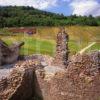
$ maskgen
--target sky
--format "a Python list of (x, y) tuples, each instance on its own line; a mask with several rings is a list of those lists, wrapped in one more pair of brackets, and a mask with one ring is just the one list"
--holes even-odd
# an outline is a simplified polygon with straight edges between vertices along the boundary
[(91, 15), (96, 16), (100, 16), (100, 0), (0, 0), (0, 6), (10, 6), (8, 5), (16, 6), (14, 5), (19, 6), (30, 6), (41, 10), (57, 13), (61, 13), (59, 14), (63, 13), (63, 14), (68, 16), (70, 15), (77, 14), (75, 15), (80, 15), (84, 16), (85, 15), (87, 16), (91, 14)]

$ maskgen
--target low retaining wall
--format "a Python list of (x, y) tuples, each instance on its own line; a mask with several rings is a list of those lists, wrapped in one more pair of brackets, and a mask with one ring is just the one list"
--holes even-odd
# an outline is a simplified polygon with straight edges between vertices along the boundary
[(34, 85), (33, 83), (34, 75), (34, 70), (33, 68), (29, 68), (27, 69), (20, 70), (18, 69), (14, 69), (8, 79), (4, 79), (0, 81), (0, 100), (25, 100), (29, 99), (28, 100), (32, 97), (33, 93), (33, 89)]

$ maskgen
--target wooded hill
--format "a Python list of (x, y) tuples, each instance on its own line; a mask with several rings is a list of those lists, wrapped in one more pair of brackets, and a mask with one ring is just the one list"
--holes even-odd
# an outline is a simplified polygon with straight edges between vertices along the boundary
[(7, 6), (5, 7), (0, 7), (0, 25), (1, 29), (3, 27), (14, 27), (29, 26), (58, 26), (73, 25), (83, 25), (96, 26), (100, 26), (100, 17), (94, 17), (91, 15), (87, 17), (88, 16), (79, 16), (73, 15), (69, 16), (65, 16), (62, 14), (57, 14), (49, 12), (39, 10), (32, 7), (16, 6)]

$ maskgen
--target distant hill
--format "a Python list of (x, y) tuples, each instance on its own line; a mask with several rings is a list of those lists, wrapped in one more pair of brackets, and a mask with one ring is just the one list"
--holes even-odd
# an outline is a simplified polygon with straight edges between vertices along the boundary
[(79, 16), (73, 15), (69, 16), (65, 16), (62, 14), (57, 14), (49, 12), (39, 10), (32, 7), (16, 6), (10, 6), (2, 7), (1, 5), (0, 10), (0, 25), (1, 29), (3, 27), (14, 27), (29, 26), (58, 26), (73, 25), (83, 25), (96, 26), (100, 26), (100, 17), (95, 18), (91, 15), (87, 17), (88, 16)]

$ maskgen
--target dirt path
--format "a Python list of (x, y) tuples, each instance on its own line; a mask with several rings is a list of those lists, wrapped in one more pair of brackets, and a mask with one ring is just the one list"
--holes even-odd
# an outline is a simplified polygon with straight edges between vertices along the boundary
[(83, 53), (88, 49), (97, 43), (95, 42), (92, 43), (78, 52), (78, 53), (82, 54)]

